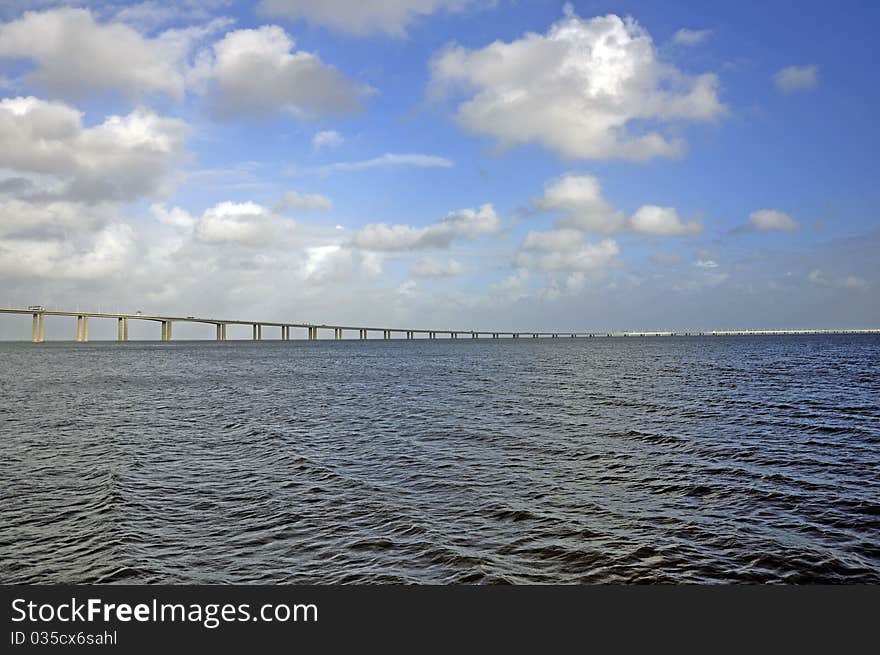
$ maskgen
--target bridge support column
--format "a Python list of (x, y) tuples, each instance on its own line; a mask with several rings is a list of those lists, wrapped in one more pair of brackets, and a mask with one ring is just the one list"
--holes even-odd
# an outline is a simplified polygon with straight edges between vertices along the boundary
[(257, 325), (253, 323), (252, 328), (252, 340), (255, 341), (257, 340)]
[(38, 340), (41, 344), (45, 341), (45, 336), (44, 323), (45, 315), (41, 312), (39, 316), (38, 336)]
[(435, 339), (436, 337), (436, 333), (434, 332), (429, 332), (429, 339)]
[(126, 316), (123, 319), (123, 340), (128, 342), (129, 338), (129, 320)]
[(39, 314), (35, 313), (33, 314), (32, 329), (32, 343), (38, 343), (39, 325)]
[(82, 342), (82, 316), (76, 316), (76, 335), (75, 342)]
[(261, 324), (257, 324), (256, 329), (257, 339), (258, 341), (262, 340), (262, 326)]
[(407, 331), (406, 335), (407, 339), (409, 339), (410, 340), (414, 338), (414, 334), (413, 331)]
[(317, 328), (313, 326), (312, 326), (308, 328), (308, 339), (311, 340), (315, 340), (317, 337)]
[(123, 323), (124, 319), (120, 317), (117, 320), (117, 340), (121, 342), (124, 340)]
[(83, 324), (82, 342), (89, 342), (89, 316), (85, 315), (83, 317)]

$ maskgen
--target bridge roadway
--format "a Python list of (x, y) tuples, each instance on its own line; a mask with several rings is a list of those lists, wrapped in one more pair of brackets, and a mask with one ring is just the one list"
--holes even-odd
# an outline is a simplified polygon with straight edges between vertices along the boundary
[(454, 339), (463, 338), (560, 338), (629, 337), (726, 336), (817, 334), (855, 334), (880, 333), (880, 328), (841, 330), (812, 329), (776, 330), (726, 330), (561, 332), (448, 330), (382, 327), (222, 319), (209, 317), (150, 315), (139, 313), (125, 313), (55, 310), (40, 308), (0, 308), (0, 314), (31, 314), (33, 319), (32, 330), (32, 341), (38, 343), (45, 342), (45, 316), (76, 317), (76, 342), (87, 342), (89, 338), (89, 319), (116, 319), (118, 324), (118, 341), (128, 341), (130, 320), (152, 321), (160, 323), (160, 337), (162, 341), (172, 341), (173, 323), (192, 323), (211, 324), (215, 326), (216, 340), (227, 341), (227, 325), (252, 325), (252, 340), (262, 340), (262, 327), (276, 327), (280, 329), (280, 340), (289, 340), (291, 328), (306, 329), (307, 340), (317, 340), (319, 330), (333, 330), (333, 339), (342, 340), (345, 332), (357, 332), (358, 339), (367, 339), (370, 333), (381, 333), (383, 339), (391, 339), (393, 335), (403, 335), (407, 339), (414, 339), (416, 334), (427, 335), (429, 339), (436, 339), (438, 335)]

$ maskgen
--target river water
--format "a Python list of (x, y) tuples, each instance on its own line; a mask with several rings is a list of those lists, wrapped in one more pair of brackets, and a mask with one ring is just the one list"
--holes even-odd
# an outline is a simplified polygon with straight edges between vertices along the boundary
[(823, 336), (468, 340), (0, 344), (0, 582), (235, 583), (319, 583), (880, 582), (880, 337), (873, 335)]

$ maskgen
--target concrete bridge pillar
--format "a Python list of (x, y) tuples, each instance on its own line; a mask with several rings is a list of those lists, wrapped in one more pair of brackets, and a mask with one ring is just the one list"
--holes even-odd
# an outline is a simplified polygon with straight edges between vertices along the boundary
[(435, 339), (436, 337), (436, 333), (434, 332), (429, 332), (429, 339)]
[(414, 334), (413, 331), (407, 331), (407, 340), (408, 338), (410, 340), (414, 338)]
[(41, 312), (39, 316), (38, 339), (40, 343), (45, 342), (45, 334), (44, 323), (45, 315)]
[(88, 342), (89, 338), (89, 316), (83, 314), (82, 331), (82, 342)]
[(317, 337), (317, 328), (313, 326), (312, 326), (308, 328), (308, 339), (311, 340), (315, 340)]
[(32, 329), (32, 343), (38, 343), (39, 327), (39, 314), (35, 313), (33, 314)]
[(253, 323), (252, 328), (252, 340), (255, 341), (257, 340), (257, 325)]
[(117, 319), (117, 341), (124, 341), (124, 332), (123, 323), (124, 319), (121, 317)]

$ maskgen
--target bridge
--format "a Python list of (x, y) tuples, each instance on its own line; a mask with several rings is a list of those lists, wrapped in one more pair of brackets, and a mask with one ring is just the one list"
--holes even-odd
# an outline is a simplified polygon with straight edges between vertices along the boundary
[(880, 328), (870, 329), (831, 330), (825, 329), (763, 330), (627, 331), (569, 332), (499, 331), (379, 327), (223, 319), (210, 317), (151, 315), (140, 313), (125, 313), (54, 310), (34, 306), (26, 308), (0, 308), (0, 314), (32, 315), (32, 342), (39, 343), (45, 342), (45, 319), (50, 316), (75, 318), (75, 342), (89, 342), (89, 319), (117, 320), (117, 341), (129, 341), (129, 321), (148, 321), (160, 324), (160, 341), (171, 341), (175, 322), (215, 325), (215, 340), (227, 341), (227, 326), (232, 325), (248, 325), (252, 327), (252, 341), (263, 340), (263, 328), (277, 328), (279, 340), (291, 340), (291, 329), (303, 329), (307, 340), (318, 340), (320, 330), (326, 334), (332, 331), (334, 341), (351, 337), (365, 341), (372, 334), (387, 340), (394, 338), (414, 339), (418, 335), (427, 339), (492, 338), (577, 338), (632, 337), (721, 336), (820, 334), (880, 334)]

